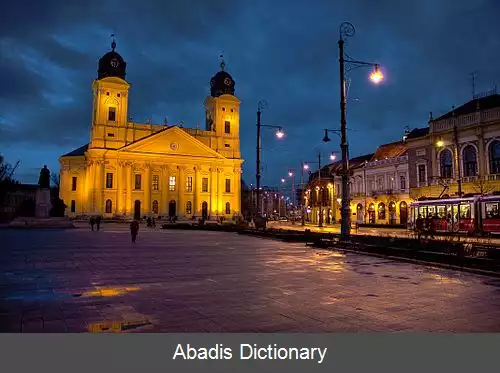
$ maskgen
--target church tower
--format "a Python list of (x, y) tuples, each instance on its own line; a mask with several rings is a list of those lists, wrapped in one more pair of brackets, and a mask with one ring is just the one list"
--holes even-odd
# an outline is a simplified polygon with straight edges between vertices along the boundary
[(235, 83), (230, 74), (225, 71), (225, 63), (222, 58), (220, 66), (221, 70), (212, 77), (210, 83), (210, 95), (205, 99), (206, 121), (206, 131), (213, 131), (215, 136), (211, 146), (215, 150), (227, 158), (241, 158), (240, 149), (239, 131), (240, 119), (240, 101), (234, 94)]
[(115, 51), (116, 47), (116, 42), (113, 34), (113, 39), (111, 45), (112, 50), (107, 53), (99, 60), (98, 71), (98, 78), (92, 83), (93, 97), (93, 109), (92, 124), (89, 148), (98, 148), (115, 149), (120, 147), (126, 145), (128, 101), (128, 91), (130, 86), (125, 79), (126, 73), (126, 63), (122, 57)]

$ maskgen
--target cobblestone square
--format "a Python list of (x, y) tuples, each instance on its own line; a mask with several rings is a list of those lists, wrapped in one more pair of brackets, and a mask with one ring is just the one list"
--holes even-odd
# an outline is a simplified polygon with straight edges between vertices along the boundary
[(104, 224), (100, 232), (83, 229), (54, 231), (0, 230), (0, 332), (333, 332), (500, 332), (500, 279), (397, 262), (386, 259), (307, 248), (304, 244), (286, 243), (229, 233), (173, 230), (150, 230), (142, 227), (136, 244), (131, 243), (127, 225)]

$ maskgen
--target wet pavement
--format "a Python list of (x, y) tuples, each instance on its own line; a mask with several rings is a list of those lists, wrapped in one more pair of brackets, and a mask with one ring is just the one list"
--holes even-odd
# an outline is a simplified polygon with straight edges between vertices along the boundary
[(321, 332), (420, 331), (443, 332), (500, 332), (500, 279), (391, 261), (385, 259), (306, 248), (303, 244), (287, 243), (228, 233), (172, 230), (148, 230), (142, 227), (136, 245), (132, 244), (126, 226), (108, 224), (99, 233), (82, 229), (62, 231), (0, 230), (0, 332)]

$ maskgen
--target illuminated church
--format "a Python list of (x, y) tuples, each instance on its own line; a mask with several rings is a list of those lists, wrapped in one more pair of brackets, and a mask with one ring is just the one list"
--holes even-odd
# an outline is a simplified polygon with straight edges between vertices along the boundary
[(99, 215), (110, 217), (176, 216), (181, 219), (197, 217), (211, 219), (222, 216), (231, 219), (240, 214), (241, 156), (240, 151), (239, 124), (240, 102), (234, 94), (235, 81), (225, 70), (224, 60), (220, 70), (210, 80), (210, 94), (205, 100), (206, 128), (202, 129), (176, 126), (136, 123), (128, 119), (128, 105), (130, 84), (126, 80), (126, 61), (115, 51), (117, 43), (113, 40), (112, 49), (99, 60), (97, 79), (92, 83), (93, 111), (89, 143), (60, 157), (60, 197), (67, 205), (66, 216)]

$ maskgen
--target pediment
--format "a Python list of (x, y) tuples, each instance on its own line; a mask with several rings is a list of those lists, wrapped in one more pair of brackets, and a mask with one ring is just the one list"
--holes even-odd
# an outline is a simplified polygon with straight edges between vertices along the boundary
[(141, 139), (133, 143), (118, 149), (119, 152), (136, 152), (146, 154), (168, 155), (177, 156), (187, 156), (209, 158), (215, 158), (224, 159), (224, 157), (178, 127), (171, 127)]

